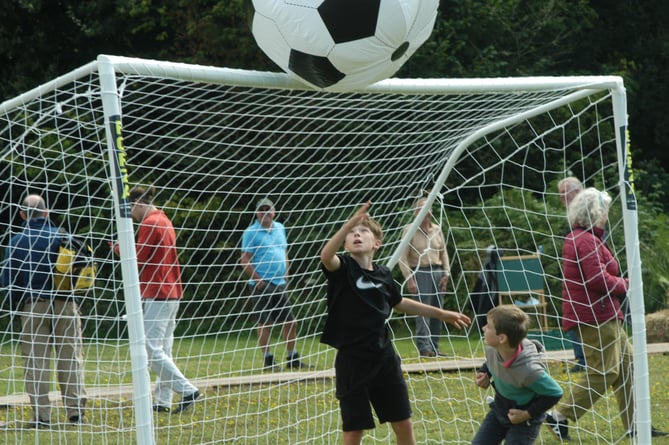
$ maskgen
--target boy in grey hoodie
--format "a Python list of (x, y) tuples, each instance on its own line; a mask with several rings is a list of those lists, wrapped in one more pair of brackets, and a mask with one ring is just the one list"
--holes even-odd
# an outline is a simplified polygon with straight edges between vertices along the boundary
[(486, 361), (478, 371), (475, 380), (476, 385), (482, 388), (487, 388), (492, 384), (495, 389), (495, 396), (490, 408), (472, 442), (473, 445), (496, 445), (504, 442), (509, 444), (526, 445), (533, 444), (537, 437), (548, 410), (559, 401), (563, 393), (561, 387), (546, 371), (541, 355), (544, 349), (541, 344), (527, 339), (529, 324), (529, 317), (523, 310), (514, 305), (501, 305), (490, 310), (487, 315), (487, 323), (483, 328), (486, 347)]

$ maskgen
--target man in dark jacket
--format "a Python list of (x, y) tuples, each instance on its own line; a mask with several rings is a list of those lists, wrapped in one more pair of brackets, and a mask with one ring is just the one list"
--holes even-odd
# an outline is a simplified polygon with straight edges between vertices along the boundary
[(53, 271), (62, 235), (48, 218), (48, 212), (44, 199), (38, 195), (28, 195), (23, 201), (20, 213), (23, 222), (23, 230), (12, 237), (6, 249), (1, 275), (2, 286), (8, 290), (11, 310), (20, 316), (22, 327), (20, 342), (25, 364), (26, 389), (34, 412), (34, 422), (29, 426), (42, 428), (50, 425), (51, 409), (48, 394), (51, 383), (50, 345), (54, 345), (57, 365), (59, 384), (68, 420), (73, 423), (80, 423), (83, 419), (83, 411), (86, 401), (86, 393), (84, 389), (82, 331), (78, 305), (72, 295), (54, 292)]

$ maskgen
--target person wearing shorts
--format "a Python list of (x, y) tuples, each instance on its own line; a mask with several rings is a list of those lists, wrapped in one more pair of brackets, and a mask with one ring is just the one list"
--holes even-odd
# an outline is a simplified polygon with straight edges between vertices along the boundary
[[(472, 322), (466, 315), (422, 303), (409, 298), (403, 298), (389, 268), (373, 262), (374, 253), (381, 247), (383, 233), (379, 224), (366, 213), (372, 202), (367, 202), (334, 234), (321, 251), (321, 269), (327, 279), (327, 316), (320, 342), (338, 349), (335, 361), (336, 395), (339, 401), (342, 424), (344, 445), (357, 445), (361, 443), (364, 430), (375, 428), (372, 407), (381, 423), (389, 421), (399, 445), (412, 445), (416, 443), (412, 425), (408, 389), (402, 373), (400, 357), (396, 353), (391, 341), (390, 331), (386, 322), (394, 309), (407, 314), (438, 318), (459, 328), (467, 327)], [(347, 254), (337, 253), (342, 244)]]
[(340, 408), (344, 431), (351, 431), (373, 429), (375, 425), (372, 410), (372, 406), (381, 423), (400, 421), (411, 417), (412, 413), (406, 382), (402, 372), (400, 359), (395, 355), (389, 355), (378, 362), (348, 354), (344, 352), (338, 352), (336, 359), (336, 395), (340, 402)]
[(241, 265), (248, 277), (253, 301), (253, 311), (257, 318), (258, 342), (263, 354), (265, 370), (272, 371), (279, 370), (269, 344), (272, 325), (279, 322), (282, 327), (282, 336), (286, 344), (286, 365), (288, 369), (310, 368), (301, 358), (296, 349), (297, 322), (293, 314), (287, 293), (287, 281), (289, 266), (286, 231), (283, 224), (274, 220), (276, 213), (275, 206), (271, 200), (263, 198), (256, 205), (256, 220), (243, 232), (242, 243)]
[(270, 325), (276, 323), (292, 323), (296, 321), (286, 294), (286, 285), (276, 285), (269, 283), (261, 288), (257, 286), (253, 286), (252, 290), (253, 306), (253, 312), (257, 317), (257, 322), (262, 325)]

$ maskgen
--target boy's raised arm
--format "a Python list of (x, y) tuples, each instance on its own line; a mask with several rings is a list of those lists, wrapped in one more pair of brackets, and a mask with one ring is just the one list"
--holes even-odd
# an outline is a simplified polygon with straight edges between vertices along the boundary
[(321, 251), (320, 260), (327, 270), (332, 271), (336, 270), (340, 267), (340, 263), (339, 259), (336, 255), (338, 251), (344, 242), (349, 231), (358, 224), (369, 217), (367, 213), (368, 208), (371, 206), (371, 201), (366, 201), (355, 213), (332, 237), (325, 245)]
[(425, 317), (436, 318), (450, 324), (459, 329), (465, 328), (471, 324), (471, 320), (467, 315), (449, 310), (445, 310), (431, 305), (427, 305), (409, 298), (403, 298), (398, 304), (394, 306), (395, 310), (411, 315), (417, 315)]

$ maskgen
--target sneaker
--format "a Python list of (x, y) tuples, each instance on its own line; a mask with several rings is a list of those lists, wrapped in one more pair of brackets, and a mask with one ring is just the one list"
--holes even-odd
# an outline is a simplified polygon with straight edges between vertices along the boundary
[(77, 414), (70, 416), (68, 419), (70, 423), (75, 424), (80, 424), (84, 422), (83, 415), (79, 414)]
[(177, 408), (173, 412), (173, 414), (177, 414), (182, 412), (191, 407), (200, 396), (199, 390), (197, 390), (193, 393), (188, 395), (183, 396)]
[(559, 440), (563, 441), (570, 440), (568, 433), (568, 420), (557, 421), (551, 414), (547, 413), (545, 423), (553, 435)]
[(33, 421), (26, 424), (26, 429), (46, 429), (50, 428), (50, 423), (49, 421), (39, 420), (35, 420), (37, 421)]
[(287, 359), (286, 366), (290, 369), (308, 369), (313, 367), (301, 360), (299, 354), (295, 352)]
[(160, 405), (153, 405), (152, 409), (153, 409), (154, 412), (161, 413), (167, 413), (171, 411), (171, 408), (166, 406)]
[(420, 357), (431, 358), (433, 358), (437, 356), (437, 354), (433, 351), (421, 351), (420, 353)]
[(657, 429), (651, 426), (651, 436), (654, 437), (660, 437), (667, 436), (669, 433), (664, 431), (657, 430)]
[[(654, 437), (660, 437), (667, 436), (669, 433), (667, 432), (661, 431), (656, 429), (655, 427), (651, 426), (651, 436)], [(625, 435), (625, 437), (629, 438), (636, 437), (636, 432), (633, 428), (632, 430), (628, 430)]]
[(264, 371), (278, 371), (280, 370), (280, 366), (279, 366), (275, 363), (274, 356), (270, 354), (264, 357)]

